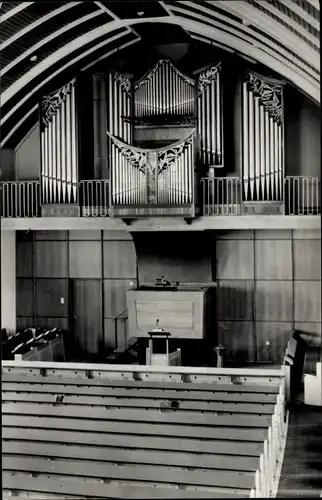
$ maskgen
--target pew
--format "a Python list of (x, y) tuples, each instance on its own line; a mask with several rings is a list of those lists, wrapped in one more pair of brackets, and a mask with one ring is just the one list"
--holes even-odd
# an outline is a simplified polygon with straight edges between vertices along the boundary
[(264, 370), (142, 366), (98, 365), (59, 363), (19, 362), (6, 361), (2, 367), (2, 390), (3, 488), (5, 492), (38, 495), (76, 496), (80, 498), (189, 498), (260, 497), (273, 496), (276, 489), (277, 465), (286, 436), (287, 420), (285, 412), (285, 370)]
[(298, 392), (303, 378), (306, 354), (307, 350), (307, 343), (301, 337), (298, 332), (293, 331), (287, 345), (286, 351), (283, 362), (284, 366), (290, 366), (289, 375), (289, 400), (293, 399), (297, 392)]

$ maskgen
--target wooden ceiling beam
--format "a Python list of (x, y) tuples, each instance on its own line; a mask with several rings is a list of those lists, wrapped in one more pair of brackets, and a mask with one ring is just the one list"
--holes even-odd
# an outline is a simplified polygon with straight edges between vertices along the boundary
[(28, 7), (34, 3), (36, 2), (21, 2), (19, 5), (11, 9), (7, 12), (3, 14), (0, 14), (0, 24), (4, 22), (20, 12)]

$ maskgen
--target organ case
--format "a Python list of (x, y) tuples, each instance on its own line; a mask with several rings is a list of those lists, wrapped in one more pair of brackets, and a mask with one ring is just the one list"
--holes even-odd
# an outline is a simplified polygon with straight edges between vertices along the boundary
[(182, 73), (168, 60), (161, 60), (137, 82), (133, 82), (130, 76), (110, 72), (108, 79), (108, 87), (109, 124), (107, 132), (109, 147), (111, 191), (110, 196), (110, 215), (125, 218), (145, 216), (168, 216), (195, 217), (198, 200), (198, 171), (201, 165), (222, 165), (222, 125), (220, 75), (221, 65), (212, 66), (199, 74), (195, 80)]

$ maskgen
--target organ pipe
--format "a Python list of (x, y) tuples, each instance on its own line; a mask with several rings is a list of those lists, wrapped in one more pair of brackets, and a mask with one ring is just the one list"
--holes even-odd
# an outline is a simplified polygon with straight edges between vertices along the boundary
[(42, 157), (41, 170), (42, 204), (59, 203), (75, 203), (77, 200), (77, 183), (78, 179), (76, 122), (75, 85), (75, 80), (53, 93), (43, 98), (41, 105), (41, 116), (42, 120), (41, 143)]
[(215, 165), (222, 166), (223, 161), (222, 146), (222, 125), (221, 120), (222, 114), (221, 97), (220, 76), (221, 64), (209, 68), (200, 74), (198, 80), (197, 115), (197, 132), (200, 137), (200, 160), (205, 165)]
[(168, 147), (156, 149), (143, 149), (129, 145), (107, 132), (113, 147), (115, 160), (112, 164), (111, 174), (112, 200), (112, 205), (139, 205), (160, 203), (171, 204), (193, 203), (194, 147), (194, 133), (190, 134), (187, 138)]
[(284, 175), (282, 134), (283, 126), (283, 87), (281, 83), (266, 80), (255, 74), (249, 73), (243, 85), (242, 111), (243, 117), (243, 133), (242, 138), (243, 150), (244, 201), (283, 201), (283, 176)]

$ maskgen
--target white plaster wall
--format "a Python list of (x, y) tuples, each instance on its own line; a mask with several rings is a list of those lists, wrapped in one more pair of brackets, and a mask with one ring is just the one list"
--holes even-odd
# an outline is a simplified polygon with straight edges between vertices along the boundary
[(11, 334), (16, 331), (16, 240), (16, 236), (15, 231), (1, 231), (1, 328), (8, 328)]

